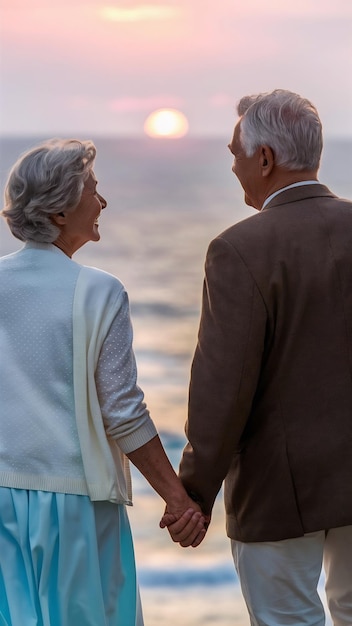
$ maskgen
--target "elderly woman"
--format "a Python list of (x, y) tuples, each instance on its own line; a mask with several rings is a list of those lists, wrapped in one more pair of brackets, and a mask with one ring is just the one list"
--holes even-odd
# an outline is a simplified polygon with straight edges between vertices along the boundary
[(143, 622), (139, 599), (132, 540), (125, 505), (131, 505), (131, 485), (127, 457), (135, 464), (166, 503), (166, 510), (180, 520), (183, 534), (179, 538), (183, 545), (198, 545), (204, 535), (203, 520), (198, 506), (189, 498), (168, 461), (136, 380), (136, 367), (132, 344), (132, 333), (127, 292), (119, 280), (108, 273), (76, 263), (70, 257), (87, 242), (100, 240), (98, 220), (107, 203), (99, 193), (93, 167), (97, 150), (91, 141), (52, 140), (25, 153), (12, 168), (5, 191), (5, 206), (2, 212), (14, 236), (26, 243), (21, 250), (0, 259), (1, 310), (0, 315), (0, 623), (10, 626), (34, 625), (51, 626), (140, 626)]

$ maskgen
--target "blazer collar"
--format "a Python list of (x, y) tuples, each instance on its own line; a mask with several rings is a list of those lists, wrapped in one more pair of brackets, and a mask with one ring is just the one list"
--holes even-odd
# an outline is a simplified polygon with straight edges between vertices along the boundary
[(262, 210), (263, 211), (286, 204), (312, 198), (327, 197), (337, 198), (337, 196), (330, 191), (325, 185), (319, 184), (310, 184), (292, 188), (291, 188), (281, 192), (270, 201)]

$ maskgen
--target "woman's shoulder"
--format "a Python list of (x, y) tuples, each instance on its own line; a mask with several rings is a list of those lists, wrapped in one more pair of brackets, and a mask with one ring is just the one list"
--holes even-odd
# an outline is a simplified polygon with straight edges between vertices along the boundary
[(124, 284), (114, 275), (102, 269), (91, 266), (82, 265), (81, 264), (78, 281), (88, 289), (99, 290), (104, 290), (115, 293), (117, 295), (125, 291)]

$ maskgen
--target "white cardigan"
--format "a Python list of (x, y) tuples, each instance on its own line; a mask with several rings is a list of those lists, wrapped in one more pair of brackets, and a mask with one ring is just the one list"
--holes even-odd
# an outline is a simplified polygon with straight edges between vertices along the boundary
[(127, 413), (113, 430), (115, 437), (107, 437), (98, 396), (95, 375), (100, 354), (110, 328), (123, 309), (126, 298), (124, 287), (117, 278), (98, 269), (82, 266), (71, 260), (53, 245), (29, 242), (22, 250), (0, 259), (0, 289), (2, 302), (0, 314), (0, 400), (3, 417), (0, 421), (0, 485), (17, 488), (34, 489), (88, 495), (93, 500), (108, 500), (112, 502), (130, 504), (132, 499), (131, 482), (126, 452), (136, 449), (158, 434), (143, 402), (134, 416)]

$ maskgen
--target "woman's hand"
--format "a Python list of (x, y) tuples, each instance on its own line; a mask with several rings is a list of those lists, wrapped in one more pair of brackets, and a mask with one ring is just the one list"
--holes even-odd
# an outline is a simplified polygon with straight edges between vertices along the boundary
[(186, 509), (180, 516), (170, 511), (167, 505), (165, 512), (160, 522), (160, 528), (167, 528), (173, 541), (178, 543), (183, 547), (197, 547), (203, 540), (206, 534), (208, 525), (204, 516), (199, 507), (195, 502), (191, 501), (192, 503), (191, 508)]
[(205, 519), (198, 504), (190, 498), (180, 480), (177, 476), (162, 446), (159, 436), (156, 436), (139, 448), (127, 454), (130, 460), (139, 470), (155, 490), (164, 500), (166, 504), (165, 513), (160, 523), (161, 528), (167, 527), (173, 540), (183, 547), (191, 546), (195, 547), (199, 545), (206, 534)]

